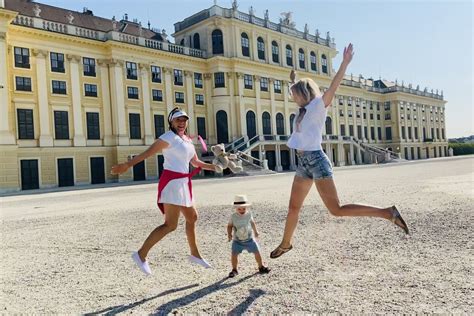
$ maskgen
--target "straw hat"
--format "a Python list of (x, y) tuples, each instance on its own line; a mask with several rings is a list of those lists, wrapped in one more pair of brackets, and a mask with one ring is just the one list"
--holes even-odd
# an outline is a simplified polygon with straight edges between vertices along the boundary
[(244, 207), (252, 205), (249, 203), (246, 195), (235, 195), (234, 200), (233, 206), (236, 207)]

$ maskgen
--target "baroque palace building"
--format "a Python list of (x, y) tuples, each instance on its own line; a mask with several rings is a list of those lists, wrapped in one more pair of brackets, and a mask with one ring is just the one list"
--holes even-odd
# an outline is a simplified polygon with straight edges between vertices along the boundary
[[(236, 0), (229, 9), (214, 5), (175, 24), (174, 44), (170, 42), (165, 32), (143, 26), (136, 20), (130, 21), (126, 15), (120, 20), (97, 17), (88, 9), (78, 12), (26, 0), (0, 0), (0, 192), (83, 184), (160, 178), (163, 161), (162, 155), (150, 158), (119, 177), (110, 175), (111, 166), (141, 152), (167, 129), (167, 114), (175, 105), (184, 108), (190, 116), (189, 134), (202, 136), (208, 144), (225, 143), (229, 151), (242, 151), (250, 161), (276, 171), (294, 170), (296, 162), (294, 152), (285, 146), (291, 132), (296, 106), (290, 99), (288, 78), (291, 69), (296, 69), (300, 77), (311, 77), (323, 90), (328, 87), (335, 72), (333, 60), (337, 52), (334, 40), (329, 34), (297, 30), (288, 12), (277, 23), (270, 21), (267, 12), (263, 18), (257, 17), (251, 8), (247, 14), (238, 10)], [(442, 93), (385, 80), (346, 75), (328, 114), (323, 144), (325, 150), (335, 166), (379, 162), (396, 159), (421, 159), (447, 156), (447, 142), (445, 130), (445, 101)]]

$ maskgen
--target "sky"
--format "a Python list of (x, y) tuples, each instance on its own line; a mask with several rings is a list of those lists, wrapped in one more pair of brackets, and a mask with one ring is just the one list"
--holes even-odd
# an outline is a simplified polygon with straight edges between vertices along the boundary
[[(335, 38), (336, 46), (339, 53), (333, 63), (336, 70), (341, 61), (342, 50), (349, 42), (353, 43), (355, 51), (353, 60), (348, 69), (346, 74), (362, 75), (366, 78), (384, 79), (413, 84), (414, 87), (443, 90), (446, 106), (446, 129), (448, 138), (460, 137), (474, 134), (473, 68), (473, 22), (474, 8), (472, 0), (323, 0), (238, 0), (239, 10), (247, 13), (252, 5), (256, 15), (263, 18), (265, 9), (269, 10), (270, 21), (279, 22), (280, 13), (291, 11), (297, 28), (302, 31), (306, 22), (312, 35), (317, 28), (324, 37), (327, 31)], [(137, 19), (145, 26), (149, 20), (153, 28), (166, 29), (168, 35), (174, 33), (174, 23), (213, 5), (215, 0), (103, 0), (72, 1), (68, 0), (38, 0), (38, 2), (78, 11), (86, 7), (93, 11), (96, 16), (121, 19), (126, 12), (130, 20)], [(231, 0), (216, 0), (221, 7), (231, 7)]]

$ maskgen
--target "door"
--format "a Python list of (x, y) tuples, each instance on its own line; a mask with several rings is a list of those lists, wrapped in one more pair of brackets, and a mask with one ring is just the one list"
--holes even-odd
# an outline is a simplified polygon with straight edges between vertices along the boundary
[(38, 164), (38, 160), (34, 159), (31, 160), (21, 160), (21, 186), (22, 190), (26, 190), (39, 189), (39, 185)]
[(276, 169), (276, 158), (275, 151), (266, 151), (265, 154), (266, 158), (268, 162), (268, 165), (269, 169), (274, 170)]
[(90, 157), (91, 184), (96, 184), (105, 183), (105, 173), (104, 158), (102, 157)]
[(157, 156), (158, 168), (158, 177), (160, 178), (163, 171), (164, 170), (163, 166), (164, 162), (164, 157), (163, 155), (159, 155)]
[(133, 180), (136, 181), (141, 181), (146, 180), (145, 173), (145, 162), (143, 161), (134, 166), (133, 169)]
[(74, 178), (73, 159), (71, 158), (62, 158), (57, 160), (58, 166), (58, 186), (61, 187), (70, 186), (74, 186)]
[(282, 150), (281, 153), (281, 161), (282, 169), (285, 170), (290, 170), (290, 152), (286, 150)]

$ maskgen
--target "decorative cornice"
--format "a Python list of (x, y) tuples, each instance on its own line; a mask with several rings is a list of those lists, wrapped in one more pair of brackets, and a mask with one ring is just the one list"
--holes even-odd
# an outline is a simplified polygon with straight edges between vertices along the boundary
[(38, 58), (46, 58), (48, 54), (49, 53), (45, 50), (37, 49), (33, 49), (32, 52), (33, 56), (37, 57)]
[(272, 78), (268, 78), (269, 85), (270, 84), (274, 82), (276, 80)]
[(209, 80), (212, 79), (212, 73), (204, 73), (203, 76), (205, 80)]
[(258, 75), (254, 75), (254, 80), (257, 82), (259, 82), (261, 78), (262, 77)]
[(235, 73), (233, 72), (227, 72), (227, 78), (229, 79), (233, 79), (233, 77)]
[(185, 70), (184, 72), (184, 76), (187, 77), (191, 77), (193, 73), (191, 71)]
[(138, 65), (141, 71), (149, 71), (150, 68), (150, 64), (146, 63), (139, 63)]
[(114, 66), (118, 66), (123, 67), (125, 63), (124, 60), (117, 59), (111, 58), (113, 59), (109, 59), (109, 65)]
[(109, 64), (110, 60), (108, 59), (97, 59), (97, 63), (101, 66), (107, 66)]
[(162, 67), (163, 74), (164, 73), (172, 73), (173, 69), (172, 71), (172, 68), (168, 67)]
[(239, 72), (237, 72), (235, 73), (237, 78), (243, 78), (244, 74), (245, 73)]
[(66, 55), (66, 56), (69, 61), (72, 62), (79, 62), (81, 61), (81, 57), (77, 55), (69, 54)]
[(0, 40), (5, 40), (6, 38), (6, 32), (0, 32)]

